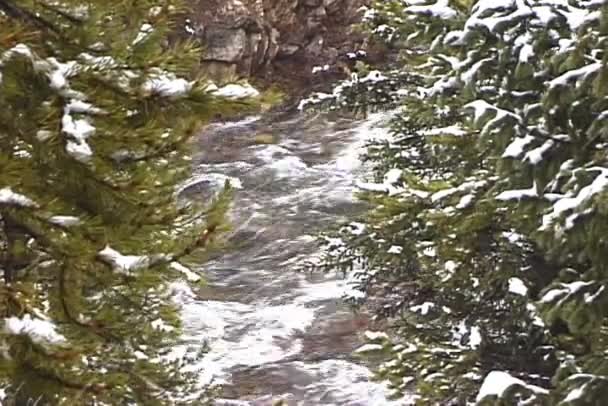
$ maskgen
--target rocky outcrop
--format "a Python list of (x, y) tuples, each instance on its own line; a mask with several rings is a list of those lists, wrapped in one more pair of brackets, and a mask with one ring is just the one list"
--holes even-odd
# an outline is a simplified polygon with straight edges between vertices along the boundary
[(310, 78), (312, 65), (333, 65), (340, 56), (358, 46), (359, 37), (354, 35), (351, 26), (358, 18), (358, 10), (366, 0), (195, 0), (192, 9), (188, 30), (193, 35), (206, 47), (201, 66), (208, 75), (215, 79), (239, 76), (272, 77), (274, 82), (282, 77), (305, 81)]

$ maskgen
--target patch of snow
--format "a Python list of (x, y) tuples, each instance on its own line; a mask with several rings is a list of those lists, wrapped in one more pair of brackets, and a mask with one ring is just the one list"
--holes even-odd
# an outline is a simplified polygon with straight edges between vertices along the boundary
[(475, 401), (479, 402), (489, 396), (496, 396), (499, 398), (511, 387), (515, 385), (523, 387), (535, 393), (542, 394), (548, 394), (548, 390), (534, 385), (528, 384), (523, 381), (512, 376), (508, 373), (503, 371), (491, 371), (485, 378), (479, 391)]
[(122, 273), (129, 274), (135, 270), (145, 268), (150, 265), (150, 257), (146, 256), (124, 255), (107, 245), (102, 251), (98, 252), (98, 257), (104, 262), (112, 266), (115, 271)]
[(387, 80), (388, 78), (379, 71), (377, 70), (372, 70), (364, 77), (359, 80), (362, 82), (378, 82)]
[(513, 277), (508, 280), (509, 287), (508, 285), (508, 288), (509, 292), (519, 295), (524, 296), (526, 296), (528, 292), (528, 288), (525, 284), (520, 278)]
[(419, 313), (424, 316), (425, 315), (427, 315), (432, 308), (435, 307), (435, 304), (431, 302), (426, 302), (420, 305), (416, 305), (409, 308), (413, 312)]
[(591, 282), (578, 281), (568, 283), (559, 283), (557, 288), (551, 289), (542, 296), (540, 300), (541, 303), (549, 303), (554, 301), (559, 298), (574, 294), (579, 290), (583, 288), (594, 284), (596, 282), (590, 281)]
[(474, 194), (469, 194), (462, 197), (459, 202), (455, 207), (460, 210), (464, 209), (468, 207), (473, 203), (475, 196)]
[(37, 207), (36, 203), (25, 195), (14, 192), (10, 187), (5, 187), (0, 190), (0, 204), (17, 206), (26, 207)]
[(387, 252), (387, 253), (392, 254), (401, 254), (403, 250), (403, 247), (394, 245), (392, 246), (391, 246)]
[(443, 136), (448, 135), (457, 137), (461, 137), (466, 135), (469, 133), (460, 126), (458, 125), (452, 125), (446, 127), (427, 129), (429, 130), (424, 130), (420, 132), (422, 135), (429, 136)]
[(524, 137), (517, 137), (510, 143), (502, 154), (502, 158), (517, 158), (521, 156), (524, 152), (526, 146), (533, 142), (535, 138), (529, 134)]
[(565, 87), (570, 86), (573, 82), (577, 82), (580, 80), (585, 80), (589, 76), (599, 71), (602, 67), (602, 63), (599, 62), (586, 65), (580, 68), (571, 70), (564, 73), (558, 77), (554, 79), (549, 82), (549, 88)]
[(405, 11), (413, 14), (426, 15), (436, 17), (447, 20), (455, 17), (458, 15), (457, 11), (449, 7), (449, 0), (437, 0), (437, 2), (433, 4), (429, 5), (414, 5), (406, 7)]
[(201, 277), (187, 267), (178, 262), (172, 262), (170, 265), (171, 268), (177, 271), (182, 273), (186, 278), (188, 281), (193, 282), (199, 282), (201, 279)]
[(157, 94), (164, 97), (172, 98), (176, 98), (184, 96), (192, 90), (193, 83), (182, 78), (179, 78), (175, 75), (169, 72), (158, 70), (154, 72), (142, 86), (142, 90), (146, 93), (153, 94)]
[(151, 327), (157, 330), (166, 332), (170, 332), (175, 330), (176, 329), (172, 326), (167, 324), (160, 318), (157, 319), (151, 322)]
[(369, 343), (361, 346), (354, 351), (354, 353), (358, 354), (371, 352), (380, 351), (383, 349), (383, 346), (379, 344), (375, 344)]
[(93, 153), (87, 141), (88, 138), (95, 133), (96, 129), (90, 122), (88, 118), (82, 118), (74, 119), (70, 105), (76, 105), (77, 110), (78, 109), (83, 106), (76, 104), (73, 101), (65, 106), (63, 116), (61, 120), (62, 128), (62, 132), (68, 135), (66, 147), (67, 152), (76, 159), (82, 162), (88, 162), (90, 159)]
[(34, 342), (41, 344), (62, 344), (67, 340), (63, 336), (56, 331), (56, 326), (49, 321), (37, 318), (32, 318), (30, 314), (26, 314), (21, 318), (16, 317), (4, 318), (4, 333), (11, 335), (26, 335), (31, 338)]
[(148, 23), (144, 23), (140, 28), (140, 29), (136, 37), (132, 43), (134, 45), (136, 45), (145, 40), (149, 35), (149, 34), (153, 32), (153, 26)]
[(551, 140), (548, 140), (540, 146), (531, 150), (526, 153), (523, 159), (533, 165), (539, 164), (543, 159), (546, 153), (555, 145), (555, 141)]
[(522, 199), (539, 197), (538, 188), (535, 180), (531, 188), (527, 189), (512, 190), (504, 191), (497, 195), (494, 199), (501, 201), (518, 200), (522, 200)]
[(216, 96), (223, 97), (231, 99), (236, 99), (251, 98), (256, 97), (260, 95), (259, 91), (250, 85), (248, 84), (228, 84), (214, 91), (213, 94)]
[(574, 402), (584, 397), (585, 392), (585, 388), (586, 384), (585, 384), (570, 391), (567, 396), (563, 399), (562, 403), (566, 403)]
[(366, 340), (373, 341), (384, 340), (388, 340), (389, 338), (387, 334), (383, 332), (375, 331), (371, 331), (369, 330), (364, 332), (364, 336)]
[(589, 185), (582, 188), (575, 197), (568, 196), (560, 198), (553, 206), (552, 212), (543, 216), (542, 224), (540, 228), (542, 230), (546, 230), (551, 225), (564, 213), (568, 211), (573, 210), (589, 201), (596, 195), (604, 191), (608, 186), (608, 169), (601, 167), (596, 167), (592, 168), (587, 168), (588, 171), (595, 170), (599, 170), (600, 174)]
[(81, 220), (77, 217), (71, 216), (63, 216), (57, 215), (59, 216), (53, 216), (48, 219), (49, 222), (56, 225), (63, 227), (71, 227), (76, 226), (81, 224)]

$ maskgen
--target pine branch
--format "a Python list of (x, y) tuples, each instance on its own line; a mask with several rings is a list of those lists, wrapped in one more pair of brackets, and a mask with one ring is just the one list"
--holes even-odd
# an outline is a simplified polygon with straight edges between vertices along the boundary
[(48, 21), (35, 14), (30, 11), (20, 7), (7, 0), (0, 0), (0, 11), (2, 11), (7, 15), (12, 18), (17, 19), (41, 29), (46, 31), (50, 31), (56, 34), (61, 34), (60, 30), (54, 25)]
[(103, 384), (94, 384), (90, 383), (86, 384), (81, 384), (76, 382), (70, 381), (46, 370), (43, 370), (38, 367), (30, 362), (24, 360), (24, 367), (27, 367), (30, 371), (43, 378), (47, 380), (55, 381), (62, 386), (71, 389), (80, 390), (84, 392), (91, 392), (97, 394), (101, 393), (103, 390), (107, 389), (107, 386)]
[(102, 327), (96, 324), (83, 322), (73, 315), (67, 302), (68, 292), (66, 288), (66, 275), (67, 261), (63, 261), (59, 271), (59, 296), (63, 312), (65, 316), (69, 321), (77, 326), (85, 329), (110, 342), (120, 342), (120, 339)]
[(43, 1), (38, 3), (36, 4), (38, 4), (43, 8), (57, 14), (67, 20), (74, 24), (78, 25), (82, 25), (83, 24), (83, 20), (76, 17), (70, 14), (50, 5)]

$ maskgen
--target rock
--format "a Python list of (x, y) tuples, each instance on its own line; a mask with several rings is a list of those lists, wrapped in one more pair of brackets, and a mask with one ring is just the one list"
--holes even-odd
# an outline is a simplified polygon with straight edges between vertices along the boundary
[(357, 21), (359, 7), (368, 0), (192, 0), (192, 14), (188, 16), (193, 34), (206, 50), (201, 62), (203, 71), (216, 77), (241, 76), (245, 77), (254, 75), (262, 78), (267, 77), (277, 81), (276, 72), (301, 80), (311, 80), (310, 66), (336, 63), (338, 56), (354, 49), (359, 38), (351, 29), (352, 23)]
[(239, 62), (243, 57), (248, 44), (248, 37), (246, 31), (240, 28), (234, 29), (215, 26), (217, 27), (209, 27), (205, 29), (204, 40), (206, 44), (211, 44), (206, 49), (203, 59), (207, 60), (234, 63)]
[(276, 137), (272, 134), (263, 133), (261, 134), (257, 134), (254, 138), (254, 143), (257, 144), (274, 144), (278, 143)]
[(325, 41), (322, 35), (316, 35), (310, 42), (306, 47), (306, 52), (310, 54), (310, 55), (319, 56), (321, 55), (324, 48), (324, 45)]
[(324, 32), (328, 30), (324, 25), (325, 20), (327, 16), (327, 14), (324, 7), (321, 6), (314, 9), (308, 13), (306, 20), (306, 28), (311, 32), (317, 31), (318, 32)]
[(339, 0), (323, 0), (323, 5), (325, 8), (327, 13), (330, 14), (334, 14), (341, 9), (340, 8), (342, 2)]
[(304, 5), (309, 7), (313, 7), (315, 8), (320, 6), (323, 2), (323, 0), (304, 0)]
[(292, 44), (285, 44), (280, 47), (279, 51), (279, 55), (282, 56), (289, 56), (293, 55), (298, 52), (301, 48), (300, 45)]

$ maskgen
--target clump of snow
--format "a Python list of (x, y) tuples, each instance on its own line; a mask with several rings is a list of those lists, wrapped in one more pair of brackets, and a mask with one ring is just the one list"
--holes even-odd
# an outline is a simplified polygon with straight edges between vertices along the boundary
[(384, 340), (388, 340), (389, 338), (387, 334), (383, 332), (373, 331), (367, 330), (369, 331), (365, 331), (364, 335), (367, 340), (372, 341)]
[(34, 342), (41, 344), (60, 344), (65, 342), (67, 340), (63, 336), (56, 331), (56, 326), (52, 323), (50, 321), (37, 318), (33, 318), (28, 313), (21, 318), (16, 317), (4, 318), (4, 333), (11, 335), (26, 335), (31, 338)]
[(524, 137), (517, 137), (509, 144), (505, 150), (502, 155), (503, 158), (517, 158), (523, 154), (526, 146), (533, 142), (535, 138), (529, 134)]
[(528, 292), (528, 288), (525, 284), (520, 278), (513, 277), (508, 280), (509, 287), (508, 285), (508, 288), (509, 292), (519, 295), (524, 296), (526, 296)]
[(449, 7), (449, 0), (437, 0), (437, 2), (433, 4), (429, 5), (414, 5), (406, 7), (404, 10), (413, 14), (426, 15), (436, 17), (443, 19), (451, 19), (457, 16), (458, 14), (455, 10)]
[(594, 284), (594, 282), (575, 281), (570, 283), (560, 283), (557, 288), (553, 288), (548, 291), (541, 297), (540, 302), (543, 303), (549, 303), (554, 301), (557, 299), (561, 299), (573, 294), (575, 294), (581, 289)]
[(383, 81), (389, 79), (379, 71), (377, 70), (372, 70), (364, 77), (359, 80), (362, 82), (378, 82)]
[(469, 346), (473, 349), (478, 348), (481, 343), (482, 339), (479, 327), (475, 326), (473, 326), (470, 331), (469, 340)]
[(329, 70), (330, 68), (330, 66), (326, 64), (327, 65), (319, 66), (314, 66), (312, 69), (312, 73), (315, 74), (320, 72), (324, 72)]
[(535, 180), (531, 188), (527, 189), (512, 190), (504, 191), (496, 196), (496, 200), (503, 201), (516, 200), (520, 200), (528, 198), (535, 198), (539, 196), (537, 185)]
[(431, 302), (424, 302), (424, 303), (410, 307), (410, 310), (414, 312), (418, 312), (423, 316), (428, 314), (431, 309), (435, 307), (435, 304)]
[(94, 126), (92, 126), (87, 118), (74, 119), (71, 114), (72, 110), (66, 105), (61, 122), (62, 124), (62, 131), (69, 136), (66, 147), (67, 152), (76, 159), (82, 162), (86, 162), (89, 160), (93, 153), (88, 143), (86, 142), (87, 138), (94, 134), (96, 130)]
[(48, 219), (49, 222), (56, 225), (63, 227), (71, 227), (76, 226), (81, 224), (81, 220), (77, 217), (71, 216), (66, 216), (56, 215), (58, 216), (53, 216)]
[(579, 387), (577, 387), (570, 391), (566, 397), (562, 402), (562, 403), (567, 404), (571, 402), (574, 402), (582, 399), (585, 393), (585, 388), (586, 384)]
[(421, 131), (421, 135), (430, 136), (443, 136), (448, 135), (458, 137), (464, 136), (469, 133), (463, 129), (460, 125), (450, 125), (452, 126), (434, 128)]
[(148, 23), (144, 23), (140, 28), (140, 29), (136, 37), (133, 42), (133, 45), (136, 45), (145, 40), (149, 35), (149, 34), (153, 32), (153, 26)]
[(35, 207), (37, 206), (35, 202), (26, 196), (12, 191), (11, 187), (5, 187), (0, 190), (0, 204), (17, 206), (26, 207)]
[(104, 262), (112, 266), (115, 271), (122, 273), (129, 274), (133, 271), (148, 267), (150, 264), (150, 257), (146, 256), (124, 255), (108, 246), (106, 246), (103, 250), (98, 253), (98, 257)]
[(513, 386), (517, 386), (525, 388), (534, 393), (543, 394), (548, 394), (548, 390), (534, 385), (528, 384), (523, 381), (512, 376), (508, 373), (503, 371), (491, 371), (485, 378), (477, 396), (476, 401), (479, 402), (489, 396), (496, 396), (500, 398), (507, 390)]
[(160, 318), (157, 319), (151, 322), (151, 327), (157, 330), (166, 332), (170, 332), (175, 330), (174, 326), (169, 325), (166, 323)]
[(260, 95), (259, 91), (249, 84), (228, 84), (212, 92), (214, 95), (231, 99), (239, 99), (256, 97)]
[(175, 98), (184, 96), (192, 90), (193, 83), (182, 78), (179, 78), (175, 75), (169, 72), (159, 70), (155, 70), (148, 79), (142, 86), (143, 92), (147, 94), (156, 94), (164, 97)]
[(366, 227), (367, 226), (363, 223), (357, 222), (352, 222), (342, 228), (340, 232), (346, 232), (353, 235), (360, 235), (365, 231)]
[(552, 212), (543, 216), (542, 224), (539, 230), (546, 230), (565, 212), (576, 209), (589, 201), (596, 195), (604, 191), (608, 186), (608, 169), (601, 167), (596, 167), (592, 168), (588, 168), (587, 171), (598, 170), (600, 173), (591, 183), (580, 190), (576, 196), (565, 196), (560, 198), (554, 203)]
[(183, 273), (186, 278), (188, 281), (193, 282), (199, 282), (201, 279), (201, 277), (187, 267), (178, 262), (172, 262), (170, 265), (171, 268), (177, 271)]
[(403, 247), (394, 245), (392, 246), (391, 246), (387, 252), (387, 253), (392, 254), (401, 254), (403, 250)]
[(379, 344), (375, 344), (369, 343), (361, 346), (354, 351), (354, 353), (358, 354), (362, 354), (371, 352), (380, 351), (383, 349), (383, 346)]

